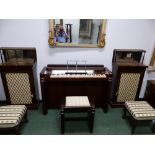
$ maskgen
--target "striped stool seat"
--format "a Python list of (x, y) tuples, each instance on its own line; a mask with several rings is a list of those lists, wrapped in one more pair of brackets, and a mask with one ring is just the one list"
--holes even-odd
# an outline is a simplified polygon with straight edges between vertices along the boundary
[(25, 105), (8, 105), (6, 106), (0, 106), (0, 129), (10, 129), (10, 128), (12, 129), (18, 127), (23, 119), (27, 112), (27, 109)]
[(145, 101), (127, 101), (125, 104), (125, 106), (130, 113), (134, 118), (134, 119), (139, 120), (154, 120), (155, 118), (155, 110)]
[(155, 120), (155, 110), (148, 102), (144, 101), (126, 101), (124, 107), (124, 111), (123, 118), (127, 117), (126, 116), (126, 109), (130, 115), (131, 115), (133, 119), (131, 120), (133, 120), (132, 123), (132, 129), (131, 133), (133, 134), (137, 124), (139, 123), (137, 122), (146, 121), (150, 121)]
[(90, 104), (87, 96), (67, 96), (66, 99), (66, 107), (90, 107)]

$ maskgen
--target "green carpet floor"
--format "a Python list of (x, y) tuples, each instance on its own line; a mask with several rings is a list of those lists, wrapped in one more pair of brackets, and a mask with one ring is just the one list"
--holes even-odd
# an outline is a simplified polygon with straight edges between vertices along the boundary
[[(53, 109), (49, 110), (47, 115), (43, 115), (41, 109), (41, 108), (37, 110), (28, 111), (28, 123), (24, 123), (21, 129), (21, 134), (24, 135), (60, 135), (60, 111), (57, 109)], [(96, 108), (96, 110), (94, 122), (94, 130), (93, 134), (96, 135), (130, 135), (131, 133), (130, 123), (126, 120), (122, 119), (122, 109), (120, 108), (110, 108), (108, 112), (109, 113), (104, 113), (101, 108)], [(88, 127), (86, 121), (69, 121), (71, 122), (66, 122), (65, 133), (65, 135), (89, 135)], [(142, 135), (146, 135), (146, 134), (150, 135), (154, 133), (151, 132), (151, 125), (149, 125), (143, 124), (142, 126), (138, 126), (135, 131), (135, 134)]]

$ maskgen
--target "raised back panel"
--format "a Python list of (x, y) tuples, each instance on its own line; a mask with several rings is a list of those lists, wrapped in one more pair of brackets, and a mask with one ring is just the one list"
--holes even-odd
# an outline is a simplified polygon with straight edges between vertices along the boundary
[(143, 62), (145, 54), (145, 50), (139, 49), (114, 49), (114, 51), (112, 61), (113, 63), (120, 62), (120, 61), (124, 63), (127, 63), (131, 61), (136, 62), (142, 64), (143, 64)]
[(26, 73), (6, 73), (5, 75), (6, 77), (7, 85), (9, 93), (11, 104), (32, 104), (32, 99), (30, 83), (29, 79), (29, 75)]
[(118, 91), (117, 102), (120, 102), (131, 101), (135, 100), (138, 88), (140, 77), (141, 74), (139, 73), (122, 73), (120, 78), (120, 82)]

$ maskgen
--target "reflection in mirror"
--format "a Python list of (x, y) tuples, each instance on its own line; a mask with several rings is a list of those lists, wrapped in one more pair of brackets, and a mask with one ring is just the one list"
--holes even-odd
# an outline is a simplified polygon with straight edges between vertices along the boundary
[(52, 20), (51, 18), (50, 23), (50, 31), (49, 44), (53, 46), (64, 46), (66, 45), (71, 46), (84, 47), (84, 45), (87, 45), (89, 47), (103, 47), (105, 43), (105, 27), (106, 21), (101, 19), (56, 19)]
[(54, 25), (54, 32), (55, 42), (64, 43), (72, 43), (89, 44), (96, 44), (98, 43), (98, 39), (99, 31), (101, 24), (101, 19), (91, 20), (93, 19), (75, 19), (69, 20), (66, 19), (62, 20), (55, 20)]

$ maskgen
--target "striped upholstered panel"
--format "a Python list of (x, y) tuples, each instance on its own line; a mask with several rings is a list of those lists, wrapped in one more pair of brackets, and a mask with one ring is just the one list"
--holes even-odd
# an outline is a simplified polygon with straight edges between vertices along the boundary
[(5, 106), (0, 106), (0, 128), (5, 128), (14, 127), (18, 125), (21, 121), (26, 112), (27, 109), (25, 105), (9, 105)]
[(133, 117), (137, 120), (155, 120), (155, 110), (145, 101), (127, 101), (125, 104), (125, 106)]
[(90, 104), (87, 96), (67, 96), (66, 99), (66, 106), (69, 107), (90, 107)]
[(18, 105), (25, 104), (32, 104), (32, 100), (31, 89), (29, 79), (29, 75), (26, 73), (6, 73), (6, 79), (9, 92), (11, 103), (12, 104), (20, 104)]

